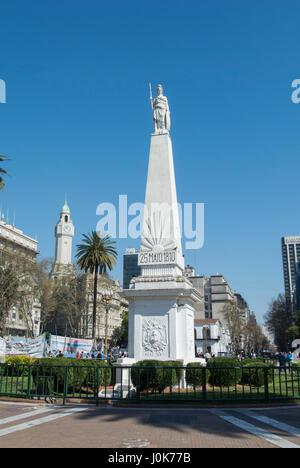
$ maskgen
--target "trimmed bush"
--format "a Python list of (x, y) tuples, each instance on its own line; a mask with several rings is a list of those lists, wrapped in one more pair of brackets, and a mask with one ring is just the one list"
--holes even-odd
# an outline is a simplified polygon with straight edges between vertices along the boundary
[(241, 361), (241, 365), (251, 364), (252, 362), (253, 366), (260, 366), (262, 364), (267, 364), (268, 366), (272, 365), (269, 363), (265, 363), (264, 359), (262, 358), (251, 358), (247, 357)]
[[(110, 385), (111, 381), (111, 368), (105, 361), (97, 361), (86, 359), (78, 360), (67, 358), (42, 358), (35, 361), (32, 369), (32, 373), (35, 383), (36, 388), (40, 390), (46, 388), (46, 394), (53, 393), (63, 393), (65, 389), (69, 393), (77, 393), (81, 391), (83, 393), (90, 391), (97, 392), (99, 386)], [(67, 383), (65, 380), (67, 377)]]
[(6, 375), (11, 376), (19, 377), (24, 376), (28, 376), (28, 373), (29, 365), (34, 363), (36, 359), (37, 358), (31, 358), (27, 356), (7, 356), (5, 360), (5, 363), (1, 366), (5, 368), (6, 374)]
[(177, 383), (179, 383), (183, 375), (183, 366), (182, 361), (167, 361), (167, 365), (170, 366), (177, 368), (175, 369), (177, 381)]
[[(266, 363), (259, 359), (256, 360), (252, 359), (245, 359), (242, 363), (242, 369), (241, 378), (239, 383), (242, 385), (248, 385), (252, 387), (260, 387), (264, 385), (264, 368), (270, 368), (270, 365)], [(273, 371), (271, 369), (268, 373), (268, 382), (271, 382), (272, 380)]]
[(210, 385), (218, 387), (226, 386), (227, 387), (236, 385), (240, 381), (241, 377), (241, 364), (235, 356), (230, 358), (226, 357), (216, 357), (218, 358), (209, 359), (207, 363), (207, 368), (210, 373), (208, 381)]
[(34, 361), (35, 363), (36, 358), (32, 358), (28, 356), (6, 356), (6, 358), (5, 363), (10, 364), (14, 364), (25, 365), (32, 364)]
[(161, 393), (165, 388), (174, 386), (178, 381), (177, 375), (179, 375), (174, 368), (174, 361), (143, 360), (133, 365), (131, 369), (131, 377), (133, 385), (136, 387), (138, 392), (151, 391), (153, 394), (156, 390)]
[[(195, 362), (191, 363), (187, 363), (186, 375), (186, 383), (191, 386), (193, 386), (194, 390), (198, 387), (202, 387), (203, 368), (206, 368), (202, 364)], [(209, 376), (209, 372), (210, 371), (206, 370), (206, 379), (208, 380)]]

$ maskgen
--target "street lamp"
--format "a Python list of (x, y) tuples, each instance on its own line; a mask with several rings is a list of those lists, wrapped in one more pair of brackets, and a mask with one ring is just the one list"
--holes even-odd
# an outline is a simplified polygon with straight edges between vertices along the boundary
[(104, 348), (105, 359), (107, 359), (108, 355), (108, 319), (110, 307), (110, 303), (112, 299), (113, 295), (113, 291), (111, 290), (103, 290), (101, 291), (102, 297), (102, 301), (105, 307), (106, 311), (105, 330), (105, 350)]

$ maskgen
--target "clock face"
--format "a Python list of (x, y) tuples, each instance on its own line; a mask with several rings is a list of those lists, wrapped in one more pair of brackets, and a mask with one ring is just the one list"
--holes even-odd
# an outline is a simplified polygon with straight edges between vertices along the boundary
[(70, 233), (71, 229), (71, 227), (67, 225), (68, 226), (64, 226), (64, 232), (69, 233)]

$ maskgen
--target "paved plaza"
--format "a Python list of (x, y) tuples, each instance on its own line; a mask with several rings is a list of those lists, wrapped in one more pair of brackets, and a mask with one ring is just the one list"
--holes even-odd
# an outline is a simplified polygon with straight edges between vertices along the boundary
[(109, 406), (84, 406), (56, 407), (41, 405), (32, 405), (0, 402), (0, 448), (79, 448), (168, 448), (173, 449), (206, 448), (300, 448), (300, 407), (289, 407), (213, 409), (177, 408), (164, 409), (160, 408), (120, 408)]

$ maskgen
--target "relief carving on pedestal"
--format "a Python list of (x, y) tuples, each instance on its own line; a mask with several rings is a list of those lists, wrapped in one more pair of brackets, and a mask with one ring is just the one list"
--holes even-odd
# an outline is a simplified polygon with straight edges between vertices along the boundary
[(142, 344), (144, 352), (146, 356), (161, 356), (167, 348), (168, 343), (167, 328), (166, 324), (164, 324), (154, 319), (144, 319), (142, 330)]

